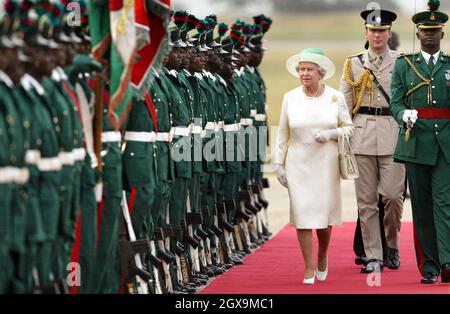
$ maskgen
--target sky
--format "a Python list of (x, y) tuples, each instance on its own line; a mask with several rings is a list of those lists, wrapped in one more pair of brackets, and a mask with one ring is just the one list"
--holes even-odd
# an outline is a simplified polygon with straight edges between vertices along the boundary
[(415, 7), (415, 3), (416, 1), (417, 8), (417, 12), (422, 11), (427, 9), (427, 2), (422, 0), (395, 0), (399, 6), (407, 12), (410, 13), (414, 12)]

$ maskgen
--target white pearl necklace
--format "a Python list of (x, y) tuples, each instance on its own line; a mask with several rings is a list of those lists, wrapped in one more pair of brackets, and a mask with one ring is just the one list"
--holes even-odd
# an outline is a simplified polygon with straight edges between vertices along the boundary
[(323, 85), (321, 84), (319, 84), (319, 86), (317, 90), (313, 96), (308, 96), (306, 93), (305, 87), (303, 85), (303, 90), (304, 94), (307, 99), (312, 99), (317, 97), (321, 90)]

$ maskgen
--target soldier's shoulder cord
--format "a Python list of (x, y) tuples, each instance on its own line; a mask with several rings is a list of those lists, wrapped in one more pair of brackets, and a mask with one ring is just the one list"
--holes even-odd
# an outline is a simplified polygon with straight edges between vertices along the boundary
[[(406, 97), (408, 96), (423, 86), (428, 86), (428, 103), (431, 103), (432, 95), (431, 79), (428, 79), (422, 75), (413, 63), (412, 59), (413, 58), (419, 53), (410, 53), (408, 54), (403, 54), (399, 57), (402, 57), (406, 62), (412, 70), (422, 81), (422, 82), (414, 86), (406, 93)], [(411, 56), (413, 57), (410, 59), (409, 57)]]
[(418, 53), (400, 53), (397, 57), (397, 59), (406, 59), (404, 60), (409, 59), (407, 60), (411, 61), (411, 59), (415, 57)]
[(359, 53), (349, 56), (348, 59), (354, 58), (357, 57), (359, 58), (364, 55), (365, 52), (359, 52)]
[[(367, 68), (356, 81), (353, 81), (351, 77), (351, 70), (352, 58), (357, 57), (363, 65), (362, 57), (365, 52), (361, 52), (361, 53), (351, 56), (346, 60), (344, 67), (344, 77), (347, 83), (353, 90), (353, 102), (354, 100), (353, 109), (353, 114), (357, 113), (361, 105), (364, 98), (364, 95), (367, 90), (369, 94), (369, 101), (371, 104), (373, 97), (373, 77), (370, 72)], [(357, 94), (357, 90), (359, 90), (358, 96)]]

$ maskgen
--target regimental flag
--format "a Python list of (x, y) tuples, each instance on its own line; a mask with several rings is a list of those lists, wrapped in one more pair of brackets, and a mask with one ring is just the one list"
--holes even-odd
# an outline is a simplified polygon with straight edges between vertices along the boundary
[(110, 48), (111, 41), (110, 28), (110, 17), (108, 7), (108, 0), (89, 0), (88, 4), (89, 24), (90, 31), (91, 35), (92, 53), (93, 58), (99, 61), (104, 57), (106, 52), (109, 52)]
[(133, 61), (136, 50), (135, 6), (134, 5), (135, 0), (109, 0), (110, 22), (110, 27), (112, 43), (111, 44), (111, 57), (110, 66), (111, 76), (109, 113), (114, 113), (119, 119), (126, 108), (131, 98), (132, 94), (130, 83), (132, 66)]
[(135, 0), (135, 5), (136, 27), (138, 31), (138, 49), (139, 61), (133, 66), (131, 80), (133, 86), (139, 89), (145, 88), (149, 82), (153, 79), (151, 68), (158, 70), (162, 63), (162, 60), (169, 50), (169, 42), (167, 32), (170, 16), (170, 0)]

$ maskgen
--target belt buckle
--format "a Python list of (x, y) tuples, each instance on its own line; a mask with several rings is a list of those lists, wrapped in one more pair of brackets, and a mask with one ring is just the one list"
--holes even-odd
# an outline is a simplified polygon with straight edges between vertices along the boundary
[(374, 115), (377, 116), (381, 116), (382, 114), (382, 109), (384, 108), (380, 107), (374, 107), (375, 111)]
[(169, 132), (168, 133), (168, 143), (172, 143), (175, 131), (174, 128), (171, 128)]

